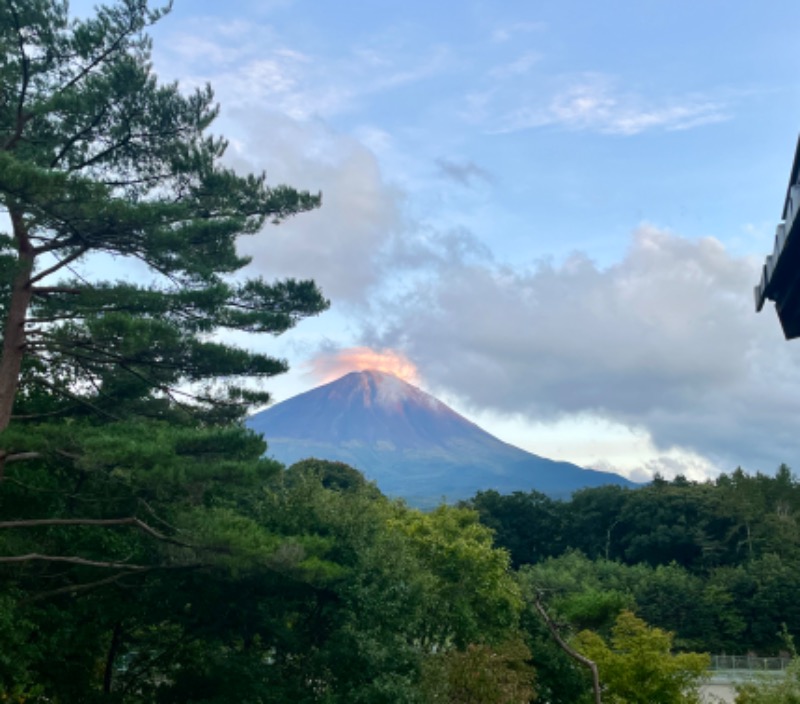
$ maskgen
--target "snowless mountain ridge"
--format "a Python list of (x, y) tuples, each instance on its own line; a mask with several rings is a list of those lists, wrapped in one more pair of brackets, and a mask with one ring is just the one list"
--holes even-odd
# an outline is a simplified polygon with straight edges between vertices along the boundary
[(345, 462), (359, 469), (387, 495), (402, 497), (417, 505), (433, 505), (442, 499), (453, 500), (468, 498), (480, 490), (495, 489), (501, 492), (538, 490), (555, 496), (567, 497), (576, 489), (603, 484), (634, 485), (616, 474), (584, 469), (568, 463), (549, 460), (503, 442), (460, 415), (431, 395), (388, 373), (371, 370), (348, 373), (339, 379), (287, 400), (251, 417), (247, 425), (263, 434), (268, 444), (268, 454), (288, 465), (310, 456)]

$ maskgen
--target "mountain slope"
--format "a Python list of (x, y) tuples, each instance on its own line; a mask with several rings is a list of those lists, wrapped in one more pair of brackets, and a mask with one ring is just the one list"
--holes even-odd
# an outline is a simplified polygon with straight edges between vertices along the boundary
[(432, 505), (444, 498), (449, 501), (468, 498), (478, 490), (495, 489), (502, 493), (535, 489), (554, 496), (565, 497), (578, 488), (612, 483), (633, 486), (631, 482), (615, 474), (584, 469), (570, 463), (548, 460), (503, 442), (461, 416), (435, 398), (392, 375), (375, 371), (352, 372), (335, 381), (294, 397), (251, 417), (248, 426), (263, 434), (268, 443), (268, 454), (288, 465), (308, 457), (342, 461), (359, 469), (387, 495), (402, 497), (417, 505)]

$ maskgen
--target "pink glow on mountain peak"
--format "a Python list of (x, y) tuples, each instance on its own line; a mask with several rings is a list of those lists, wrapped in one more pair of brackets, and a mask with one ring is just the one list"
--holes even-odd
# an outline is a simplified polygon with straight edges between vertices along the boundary
[(416, 386), (421, 383), (421, 378), (416, 365), (400, 352), (390, 349), (376, 350), (366, 347), (354, 347), (320, 354), (308, 362), (309, 374), (322, 384), (335, 380), (350, 372), (371, 371), (383, 372), (394, 376)]

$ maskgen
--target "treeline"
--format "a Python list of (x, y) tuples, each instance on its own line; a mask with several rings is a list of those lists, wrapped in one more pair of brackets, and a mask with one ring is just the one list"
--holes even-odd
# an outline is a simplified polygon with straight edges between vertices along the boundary
[(508, 550), (515, 568), (546, 594), (557, 609), (579, 624), (595, 628), (607, 621), (609, 612), (629, 607), (649, 623), (676, 633), (675, 645), (684, 649), (725, 653), (774, 653), (787, 648), (780, 624), (794, 637), (800, 636), (800, 605), (796, 598), (800, 585), (800, 486), (785, 464), (772, 476), (762, 474), (748, 475), (740, 469), (703, 484), (679, 477), (670, 482), (658, 477), (650, 485), (634, 490), (613, 486), (580, 490), (568, 501), (555, 501), (538, 492), (501, 495), (493, 491), (480, 492), (466, 504), (479, 512), (482, 522), (494, 531), (496, 544)]

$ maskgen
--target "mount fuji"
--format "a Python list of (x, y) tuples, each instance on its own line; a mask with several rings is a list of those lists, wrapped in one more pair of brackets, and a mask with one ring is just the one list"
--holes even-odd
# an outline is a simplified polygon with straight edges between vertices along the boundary
[(546, 459), (503, 442), (466, 419), (432, 396), (393, 375), (376, 370), (348, 373), (339, 379), (289, 399), (250, 417), (246, 425), (263, 435), (268, 444), (267, 454), (287, 465), (309, 457), (344, 462), (360, 470), (387, 495), (406, 499), (412, 506), (432, 506), (443, 500), (453, 501), (470, 498), (479, 490), (495, 489), (501, 493), (536, 490), (557, 498), (567, 498), (576, 489), (612, 484), (634, 487), (634, 483), (616, 474), (581, 468), (573, 464)]

